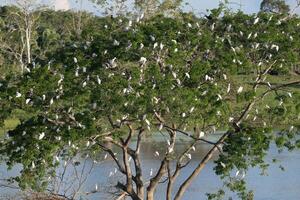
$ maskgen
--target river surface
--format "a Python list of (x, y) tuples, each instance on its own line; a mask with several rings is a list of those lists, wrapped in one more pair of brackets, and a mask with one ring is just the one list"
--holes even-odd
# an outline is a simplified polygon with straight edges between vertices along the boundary
[[(267, 172), (268, 176), (260, 176), (261, 170), (256, 168), (251, 168), (245, 177), (248, 184), (248, 188), (255, 191), (255, 200), (300, 200), (300, 151), (289, 152), (285, 151), (279, 154), (275, 146), (272, 145), (266, 158), (271, 165)], [(78, 190), (77, 199), (104, 200), (109, 199), (113, 199), (111, 193), (115, 192), (113, 187), (118, 181), (122, 181), (122, 176), (116, 169), (114, 162), (108, 156), (106, 159), (97, 164), (93, 164), (93, 160), (88, 158), (85, 164), (85, 172), (88, 173), (91, 166), (94, 166), (87, 179)], [(214, 164), (212, 159), (201, 173), (193, 182), (185, 194), (183, 200), (198, 200), (207, 199), (205, 194), (217, 191), (222, 185), (222, 181), (215, 175), (213, 170)], [(151, 170), (154, 175), (159, 165), (167, 145), (162, 139), (152, 139), (143, 142), (143, 147), (141, 153), (143, 172), (146, 177), (146, 180), (150, 180)], [(203, 157), (208, 150), (210, 146), (205, 144), (200, 144), (196, 146), (196, 151), (192, 153), (192, 159), (190, 165), (183, 170), (174, 187), (175, 192), (180, 185), (191, 172)], [(16, 166), (12, 171), (8, 172), (3, 164), (0, 167), (0, 178), (17, 174), (20, 167)], [(71, 165), (65, 173), (65, 181), (69, 183), (73, 181), (75, 186), (76, 184), (74, 171)], [(156, 199), (161, 200), (165, 199), (166, 184), (162, 184), (157, 188)], [(0, 199), (5, 199), (3, 195), (15, 195), (18, 191), (14, 189), (0, 188)], [(186, 142), (179, 142), (175, 150), (177, 152), (183, 151), (186, 146)], [(77, 158), (81, 163), (77, 170), (81, 172), (84, 161), (83, 159)], [(234, 199), (238, 199), (235, 195), (228, 193), (226, 199), (230, 196)], [(270, 162), (275, 157), (279, 162), (274, 164)], [(155, 155), (156, 151), (160, 152), (160, 158)], [(285, 172), (280, 169), (280, 165), (284, 166)], [(106, 154), (101, 154), (100, 157), (104, 158)], [(96, 186), (99, 192), (94, 193)], [(66, 188), (63, 183), (60, 188)], [(63, 169), (58, 169), (60, 174)], [(91, 193), (87, 196), (83, 194)]]

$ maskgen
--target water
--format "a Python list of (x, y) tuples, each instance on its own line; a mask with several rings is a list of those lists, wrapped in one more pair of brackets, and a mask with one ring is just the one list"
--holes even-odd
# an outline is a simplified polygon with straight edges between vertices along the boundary
[[(248, 188), (254, 190), (256, 200), (300, 200), (300, 151), (278, 153), (274, 145), (272, 145), (266, 159), (271, 163), (272, 158), (276, 158), (280, 162), (269, 167), (268, 176), (260, 176), (260, 170), (256, 168), (250, 170), (246, 177), (248, 184)], [(81, 188), (75, 187), (77, 183), (72, 166), (69, 166), (65, 176), (67, 185), (61, 184), (60, 187), (64, 188), (72, 182), (74, 183), (74, 187), (80, 191), (77, 196), (86, 199), (96, 200), (101, 199), (112, 199), (112, 193), (116, 192), (113, 187), (118, 181), (122, 181), (122, 175), (118, 172), (115, 173), (116, 166), (112, 160), (108, 158), (102, 162), (95, 165), (88, 177), (87, 181), (83, 183)], [(193, 200), (206, 199), (205, 193), (216, 192), (222, 185), (222, 181), (214, 174), (213, 169), (214, 164), (211, 160), (205, 168), (188, 189), (183, 199), (186, 200)], [(162, 139), (152, 139), (144, 142), (141, 154), (143, 170), (146, 180), (150, 180), (150, 172), (152, 168), (154, 174), (160, 163), (166, 144)], [(174, 188), (174, 192), (178, 189), (180, 185), (191, 172), (203, 157), (208, 150), (210, 146), (204, 144), (196, 145), (196, 152), (192, 152), (192, 160), (189, 166), (184, 169), (178, 178)], [(166, 184), (162, 184), (157, 187), (156, 198), (158, 200), (165, 199)], [(16, 175), (21, 166), (15, 167), (13, 171), (8, 173), (5, 169), (5, 165), (0, 165), (0, 176)], [(0, 189), (0, 194), (7, 194), (11, 195), (16, 193), (16, 190), (5, 188)], [(177, 152), (183, 151), (187, 142), (179, 142), (175, 150)], [(92, 159), (87, 159), (85, 166), (85, 173), (94, 165)], [(100, 193), (94, 193), (87, 196), (85, 194), (94, 190), (97, 183)], [(155, 151), (159, 151), (161, 157), (158, 159), (154, 154)], [(278, 165), (283, 165), (286, 171), (282, 171)], [(83, 163), (77, 169), (81, 172)], [(237, 199), (236, 196), (233, 195), (233, 199)], [(99, 156), (104, 157), (104, 153)], [(82, 163), (83, 159), (79, 159)], [(112, 177), (108, 175), (113, 174)]]

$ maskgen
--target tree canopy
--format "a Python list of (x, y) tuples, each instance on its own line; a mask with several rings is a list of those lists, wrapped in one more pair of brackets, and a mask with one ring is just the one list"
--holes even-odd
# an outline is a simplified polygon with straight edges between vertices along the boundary
[[(86, 16), (88, 23), (83, 28), (79, 38), (72, 33), (70, 12), (61, 12), (47, 11), (40, 14), (35, 43), (37, 47), (35, 64), (29, 66), (22, 76), (9, 74), (0, 78), (0, 115), (1, 125), (15, 110), (20, 110), (28, 114), (15, 129), (9, 131), (7, 137), (1, 141), (0, 152), (9, 167), (19, 164), (23, 167), (20, 176), (13, 179), (23, 188), (38, 190), (46, 189), (49, 178), (55, 177), (55, 169), (61, 160), (87, 151), (90, 157), (97, 159), (96, 151), (107, 151), (115, 161), (120, 172), (126, 177), (124, 182), (120, 181), (117, 187), (128, 194), (133, 199), (144, 199), (144, 193), (151, 200), (162, 176), (168, 174), (169, 185), (167, 199), (181, 199), (186, 189), (200, 172), (214, 153), (221, 151), (219, 158), (216, 162), (215, 171), (224, 181), (229, 189), (238, 193), (241, 199), (249, 198), (244, 179), (232, 177), (232, 172), (246, 173), (249, 167), (259, 166), (264, 170), (269, 166), (263, 161), (271, 143), (275, 142), (279, 149), (285, 148), (292, 150), (299, 147), (300, 109), (299, 75), (293, 72), (294, 66), (299, 66), (300, 22), (298, 17), (286, 18), (285, 14), (260, 13), (256, 15), (248, 15), (241, 12), (236, 13), (224, 12), (221, 8), (212, 10), (211, 19), (197, 17), (192, 14), (182, 13), (176, 17), (168, 17), (161, 15), (144, 19), (141, 15), (135, 18)], [(139, 164), (139, 142), (145, 132), (152, 134), (165, 131), (169, 139), (168, 149), (162, 159), (161, 165), (147, 186), (143, 181), (142, 170)], [(178, 190), (173, 192), (172, 184), (183, 167), (189, 164), (189, 153), (197, 142), (204, 142), (212, 145), (211, 149)], [(184, 152), (173, 152), (176, 142), (176, 135), (183, 135), (191, 140)], [(216, 130), (224, 132), (216, 143), (203, 139), (203, 135), (215, 134)], [(121, 149), (123, 153), (123, 158), (116, 158), (112, 150), (105, 146), (107, 142)], [(291, 77), (277, 83), (275, 74), (287, 74)], [(136, 150), (129, 147), (133, 137), (139, 138)], [(171, 160), (178, 164), (173, 175), (169, 170)], [(209, 194), (208, 199), (216, 198), (223, 195), (223, 189), (215, 194)], [(133, 158), (135, 165), (135, 171), (128, 164), (129, 156)]]

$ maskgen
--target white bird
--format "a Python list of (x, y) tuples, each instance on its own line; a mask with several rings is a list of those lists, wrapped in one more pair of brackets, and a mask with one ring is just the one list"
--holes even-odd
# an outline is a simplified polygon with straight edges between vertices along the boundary
[(144, 48), (144, 45), (145, 44), (141, 43), (139, 48), (140, 50)]
[(233, 122), (234, 118), (233, 117), (229, 117), (229, 122)]
[(114, 46), (119, 46), (120, 44), (120, 42), (116, 40), (114, 40), (113, 43)]
[(191, 161), (192, 157), (191, 154), (186, 154), (186, 155)]
[(73, 59), (75, 64), (76, 63), (77, 65), (78, 61), (77, 58), (75, 56)]
[(227, 80), (227, 76), (228, 75), (224, 74), (223, 75), (224, 80)]
[(248, 33), (247, 39), (251, 39), (250, 38), (252, 35), (252, 31), (249, 35)]
[(25, 103), (28, 104), (30, 104), (28, 103), (32, 100), (28, 98), (29, 99), (26, 99)]
[(50, 105), (52, 105), (54, 101), (53, 102), (53, 98), (51, 98), (50, 103)]
[(227, 93), (229, 93), (231, 89), (231, 84), (229, 82), (227, 89)]
[(143, 66), (147, 61), (147, 59), (145, 57), (141, 57), (139, 61)]
[(167, 140), (168, 147), (169, 146), (171, 145), (170, 140)]
[(190, 77), (189, 73), (185, 73), (185, 75), (189, 80), (190, 78)]
[(82, 87), (86, 87), (87, 83), (86, 80), (84, 83), (83, 81)]
[(292, 98), (292, 94), (293, 93), (289, 92), (287, 93), (290, 98)]
[(189, 112), (192, 113), (194, 111), (195, 107), (192, 107)]
[(160, 132), (163, 128), (163, 126), (162, 122), (159, 126), (159, 130)]
[(32, 166), (31, 166), (33, 170), (35, 168), (35, 164), (36, 163), (32, 162)]
[(150, 39), (153, 41), (157, 40), (156, 39), (154, 36), (150, 35)]
[(159, 157), (159, 155), (160, 155), (158, 151), (156, 151), (155, 154), (155, 156)]
[(90, 141), (87, 141), (86, 146), (87, 147), (91, 146), (90, 145)]
[(278, 45), (272, 44), (271, 47), (271, 49), (275, 49), (278, 53), (279, 49), (279, 46)]
[(101, 80), (99, 76), (97, 74), (97, 82), (99, 86), (101, 84)]
[(154, 42), (153, 49), (155, 49), (158, 45), (157, 41), (155, 44)]
[(154, 175), (153, 174), (153, 169), (151, 167), (150, 172), (150, 176)]
[(20, 92), (16, 92), (16, 98), (20, 98), (22, 95)]
[(162, 43), (160, 43), (160, 49), (161, 51), (164, 47), (164, 44)]
[(238, 94), (242, 92), (243, 91), (243, 87), (241, 86), (240, 86), (237, 91)]
[(196, 150), (195, 146), (193, 146), (191, 147), (194, 152)]
[(43, 132), (40, 134), (39, 135), (38, 139), (41, 140), (45, 137), (45, 133)]
[(95, 187), (95, 191), (99, 190), (98, 189), (98, 186), (96, 182)]
[(220, 162), (221, 166), (224, 168), (227, 166), (222, 162)]
[(104, 159), (107, 159), (108, 155), (109, 154), (105, 154)]
[(199, 138), (201, 138), (205, 136), (205, 134), (202, 130), (199, 134)]
[(259, 22), (259, 18), (257, 18), (259, 17), (255, 18), (253, 25), (254, 23), (254, 25), (258, 23)]

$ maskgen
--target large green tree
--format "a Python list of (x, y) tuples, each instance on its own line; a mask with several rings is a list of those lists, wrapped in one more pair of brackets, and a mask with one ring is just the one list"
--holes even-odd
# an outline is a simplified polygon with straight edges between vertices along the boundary
[[(215, 166), (215, 171), (224, 181), (229, 189), (238, 193), (240, 199), (249, 199), (252, 195), (246, 190), (244, 177), (249, 167), (257, 166), (265, 170), (268, 166), (264, 160), (271, 143), (275, 142), (279, 149), (287, 148), (292, 150), (299, 146), (299, 113), (300, 109), (299, 76), (285, 78), (275, 83), (276, 77), (272, 76), (272, 71), (289, 73), (291, 67), (299, 61), (299, 18), (295, 17), (283, 20), (284, 16), (261, 13), (256, 17), (239, 12), (222, 14), (220, 8), (212, 11), (212, 19), (198, 18), (192, 15), (183, 13), (177, 18), (169, 18), (162, 16), (140, 20), (121, 18), (101, 18), (89, 27), (82, 30), (81, 37), (67, 41), (58, 49), (47, 55), (53, 61), (48, 64), (35, 67), (21, 77), (6, 77), (1, 79), (0, 92), (1, 122), (8, 118), (15, 109), (30, 113), (15, 129), (8, 132), (8, 137), (1, 141), (0, 152), (9, 167), (22, 163), (22, 170), (19, 176), (13, 178), (22, 189), (29, 188), (39, 190), (46, 189), (50, 178), (55, 178), (55, 168), (62, 162), (67, 161), (71, 157), (84, 153), (96, 161), (101, 160), (96, 152), (106, 152), (114, 161), (123, 178), (115, 185), (122, 197), (127, 196), (136, 200), (146, 199), (153, 200), (157, 188), (165, 176), (167, 183), (166, 199), (181, 199), (188, 188), (215, 154), (220, 154)], [(166, 139), (166, 147), (156, 154), (161, 162), (148, 181), (141, 163), (141, 150), (145, 134), (163, 134)], [(199, 143), (204, 143), (212, 147), (176, 190), (174, 184), (184, 168), (190, 164), (191, 153)], [(176, 150), (179, 134), (188, 139), (184, 151), (180, 152)], [(221, 129), (222, 134), (217, 141), (209, 141), (204, 136), (214, 133)], [(222, 196), (225, 191), (221, 190), (215, 194), (207, 195), (210, 199)], [(232, 177), (232, 172), (236, 172), (243, 176)], [(116, 148), (120, 150), (120, 156), (114, 153)]]

